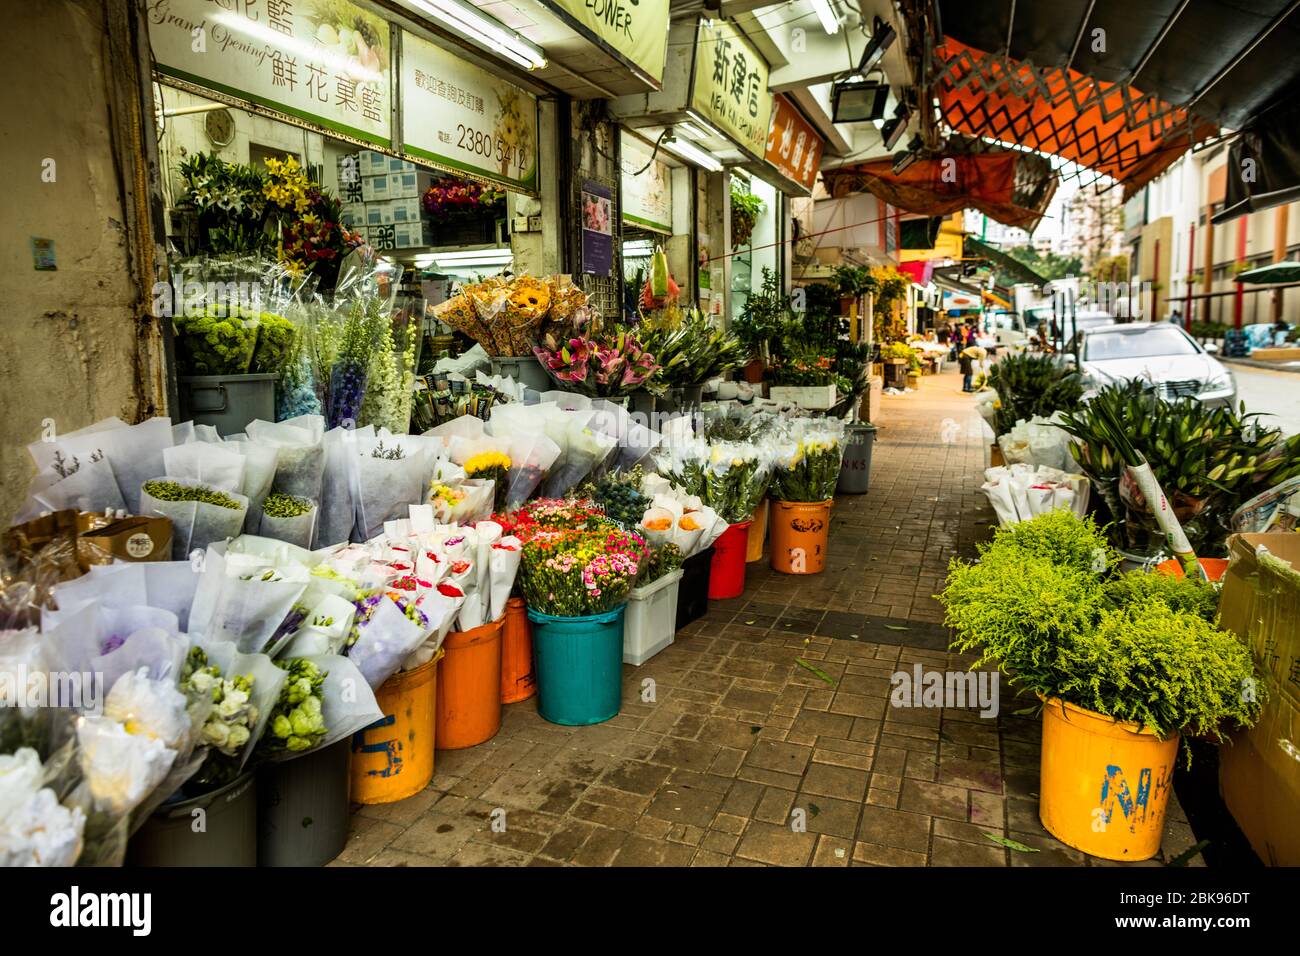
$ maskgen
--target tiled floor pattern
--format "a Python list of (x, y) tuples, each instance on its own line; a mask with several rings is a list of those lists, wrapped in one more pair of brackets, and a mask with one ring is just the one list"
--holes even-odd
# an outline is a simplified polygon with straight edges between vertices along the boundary
[[(869, 494), (837, 499), (825, 573), (793, 578), (752, 563), (743, 597), (711, 604), (708, 616), (678, 633), (675, 644), (639, 668), (625, 667), (623, 711), (606, 724), (580, 728), (555, 726), (538, 717), (535, 700), (507, 706), (500, 734), (478, 748), (437, 754), (436, 773), (428, 789), (398, 804), (358, 808), (340, 865), (1003, 866), (1105, 865), (1057, 842), (1042, 829), (1037, 812), (1039, 720), (1016, 717), (1004, 683), (999, 718), (982, 719), (974, 709), (902, 708), (889, 706), (890, 677), (896, 670), (964, 670), (968, 662), (948, 652), (942, 610), (934, 599), (951, 556), (971, 556), (993, 519), (978, 490), (986, 452), (979, 421), (954, 372), (925, 380), (919, 393), (884, 399)], [(1175, 799), (1171, 802), (1163, 853), (1172, 857), (1195, 842)], [(1006, 838), (1040, 852), (1011, 850), (989, 837)]]

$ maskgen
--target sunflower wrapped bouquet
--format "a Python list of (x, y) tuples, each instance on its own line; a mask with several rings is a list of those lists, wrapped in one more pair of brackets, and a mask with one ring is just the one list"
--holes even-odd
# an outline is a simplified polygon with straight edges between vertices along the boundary
[(463, 284), (452, 297), (434, 308), (435, 316), (453, 329), (471, 337), (492, 356), (516, 356), (529, 355), (544, 326), (554, 327), (567, 326), (577, 311), (585, 307), (588, 296), (565, 276), (539, 277), (522, 275), (513, 278), (491, 277), (482, 281)]

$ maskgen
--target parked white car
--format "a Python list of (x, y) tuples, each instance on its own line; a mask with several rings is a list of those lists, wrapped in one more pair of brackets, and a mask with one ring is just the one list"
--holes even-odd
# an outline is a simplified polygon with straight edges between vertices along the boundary
[(1146, 380), (1154, 384), (1159, 394), (1166, 399), (1193, 397), (1207, 403), (1232, 405), (1236, 399), (1237, 385), (1231, 372), (1178, 326), (1168, 323), (1128, 323), (1081, 329), (1076, 348), (1072, 347), (1066, 357), (1070, 361), (1077, 360), (1087, 387), (1092, 390), (1137, 379)]

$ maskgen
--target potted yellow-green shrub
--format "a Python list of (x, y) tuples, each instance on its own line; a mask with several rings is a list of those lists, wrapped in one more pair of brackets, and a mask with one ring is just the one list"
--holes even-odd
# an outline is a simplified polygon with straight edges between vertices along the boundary
[(1054, 512), (999, 531), (973, 564), (954, 560), (942, 595), (956, 650), (980, 653), (976, 666), (993, 665), (1044, 701), (1039, 814), (1045, 828), (1060, 840), (1097, 858), (1140, 861), (1158, 853), (1180, 735), (1189, 734), (1216, 740), (1229, 726), (1248, 727), (1258, 718), (1262, 694), (1248, 649), (1234, 636), (1216, 626), (1217, 595), (1209, 583), (1140, 572), (1116, 573), (1118, 558), (1097, 526), (1068, 512)]

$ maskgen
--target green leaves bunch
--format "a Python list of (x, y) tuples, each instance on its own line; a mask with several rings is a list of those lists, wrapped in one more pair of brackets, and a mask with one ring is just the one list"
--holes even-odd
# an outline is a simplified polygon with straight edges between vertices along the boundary
[(310, 499), (285, 494), (278, 492), (273, 492), (266, 498), (263, 509), (264, 514), (273, 518), (293, 518), (307, 514), (315, 507)]
[(1256, 682), (1250, 652), (1240, 640), (1215, 626), (1211, 585), (1134, 572), (1115, 574), (1111, 561), (1099, 574), (1091, 556), (1099, 548), (1109, 553), (1099, 529), (1066, 513), (1052, 513), (998, 532), (973, 564), (954, 559), (940, 600), (946, 608), (946, 623), (955, 630), (953, 649), (980, 653), (976, 666), (992, 664), (1044, 699), (1060, 699), (1117, 720), (1134, 722), (1162, 737), (1186, 731), (1216, 737), (1229, 725), (1250, 726), (1258, 717), (1263, 687)]
[(1049, 356), (1025, 353), (1021, 355), (1008, 355), (992, 365), (987, 381), (998, 393), (1001, 405), (995, 410), (994, 428), (998, 436), (1009, 432), (1017, 422), (1037, 416), (1049, 417), (1058, 411), (1071, 412), (1079, 407), (1084, 391), (1083, 381), (1077, 371), (1058, 362)]
[(238, 501), (223, 493), (207, 487), (183, 485), (173, 481), (151, 480), (145, 482), (142, 486), (143, 491), (159, 501), (179, 502), (193, 501), (230, 509), (237, 510), (243, 507)]

